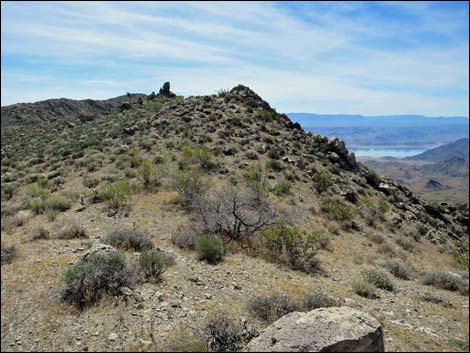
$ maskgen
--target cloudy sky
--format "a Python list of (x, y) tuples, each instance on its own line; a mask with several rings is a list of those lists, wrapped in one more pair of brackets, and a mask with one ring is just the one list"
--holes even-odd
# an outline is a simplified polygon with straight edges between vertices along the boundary
[(370, 115), (391, 114), (460, 115), (469, 116), (469, 2), (305, 2), (299, 3), (173, 2), (1, 2), (1, 105), (58, 97), (102, 99), (124, 94), (129, 91), (149, 93), (159, 88), (163, 81), (171, 81), (173, 91), (181, 95), (211, 94), (222, 88), (230, 88), (240, 83), (250, 86), (280, 112), (357, 113)]

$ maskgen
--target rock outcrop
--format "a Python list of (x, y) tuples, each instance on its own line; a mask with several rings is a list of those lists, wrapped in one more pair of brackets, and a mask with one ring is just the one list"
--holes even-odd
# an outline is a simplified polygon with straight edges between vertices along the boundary
[(272, 352), (276, 351), (293, 352), (384, 352), (384, 347), (382, 326), (376, 319), (365, 313), (348, 307), (332, 307), (317, 309), (307, 313), (293, 312), (286, 315), (272, 324), (262, 331), (259, 336), (250, 341), (245, 350), (251, 352)]
[(161, 87), (157, 96), (158, 97), (162, 97), (173, 98), (177, 95), (170, 91), (170, 82), (164, 82), (162, 89)]

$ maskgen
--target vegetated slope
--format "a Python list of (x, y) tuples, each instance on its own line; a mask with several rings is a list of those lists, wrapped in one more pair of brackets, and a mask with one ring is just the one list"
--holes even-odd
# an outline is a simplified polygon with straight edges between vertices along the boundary
[[(172, 97), (163, 95), (130, 102), (120, 102), (119, 106), (92, 119), (81, 119), (76, 113), (30, 123), (6, 119), (2, 130), (2, 238), (10, 247), (2, 246), (2, 322), (2, 346), (28, 350), (114, 349), (120, 350), (165, 349), (157, 344), (173, 339), (172, 344), (188, 342), (195, 327), (216, 311), (224, 310), (238, 317), (247, 317), (259, 330), (267, 324), (255, 316), (247, 301), (282, 290), (300, 301), (303, 294), (324, 289), (353, 306), (372, 313), (387, 325), (387, 345), (392, 349), (453, 349), (453, 340), (464, 341), (468, 326), (467, 297), (443, 289), (429, 290), (421, 281), (423, 275), (437, 268), (453, 272), (463, 270), (468, 247), (468, 210), (448, 204), (428, 204), (389, 178), (382, 178), (357, 161), (340, 140), (327, 138), (307, 132), (283, 114), (279, 114), (249, 88), (241, 85), (212, 96)], [(142, 259), (140, 252), (154, 245), (174, 255), (174, 264), (157, 280), (110, 293), (113, 300), (97, 300), (98, 307), (72, 316), (73, 309), (61, 302), (64, 298), (75, 304), (73, 287), (61, 295), (64, 286), (58, 274), (76, 263), (87, 247), (105, 241), (124, 248), (127, 260)], [(361, 271), (371, 266), (380, 267), (396, 274), (395, 283), (376, 288), (362, 279), (372, 272)], [(459, 286), (449, 288), (465, 291), (462, 276), (445, 273)], [(427, 279), (427, 284), (439, 285), (439, 275)], [(140, 231), (149, 236), (150, 241), (143, 241)], [(236, 207), (227, 213), (227, 205)], [(249, 206), (239, 212), (240, 205)], [(288, 302), (288, 309), (297, 307)]]
[[(114, 146), (126, 150), (133, 145), (144, 151), (156, 144), (165, 144), (169, 150), (178, 150), (185, 144), (206, 145), (224, 156), (236, 156), (238, 167), (246, 168), (250, 159), (242, 150), (251, 147), (256, 155), (268, 154), (275, 165), (272, 169), (274, 179), (286, 171), (293, 172), (293, 182), (309, 183), (315, 189), (314, 176), (323, 170), (331, 172), (331, 187), (337, 195), (348, 193), (348, 188), (372, 189), (378, 191), (403, 213), (409, 210), (415, 220), (432, 229), (436, 237), (444, 241), (450, 231), (454, 238), (463, 238), (466, 225), (462, 220), (462, 214), (443, 209), (438, 210), (418, 199), (407, 189), (390, 180), (382, 179), (371, 170), (355, 161), (354, 154), (348, 151), (342, 141), (335, 139), (331, 140), (305, 131), (285, 115), (277, 113), (255, 93), (245, 86), (239, 85), (222, 96), (184, 97), (170, 98), (162, 97), (139, 103), (131, 103), (120, 109), (114, 108), (118, 103), (122, 106), (123, 96), (106, 101), (105, 107), (93, 110), (112, 109), (112, 113), (99, 115), (93, 120), (85, 121), (76, 115), (84, 104), (88, 107), (97, 107), (101, 104), (89, 100), (71, 104), (73, 115), (68, 115), (65, 108), (52, 115), (58, 118), (48, 118), (49, 108), (43, 113), (39, 114), (45, 121), (33, 124), (19, 135), (12, 133), (19, 125), (10, 120), (14, 106), (2, 108), (2, 122), (5, 110), (6, 118), (3, 133), (2, 173), (13, 186), (31, 182), (28, 174), (16, 168), (17, 166), (30, 167), (45, 174), (56, 172), (65, 173), (69, 166), (102, 163), (102, 153)], [(217, 173), (225, 175), (232, 172), (225, 167), (219, 167)], [(436, 224), (430, 224), (425, 220), (430, 216), (439, 218)], [(50, 107), (49, 103), (39, 102), (33, 112), (43, 106)], [(20, 121), (20, 125), (30, 121), (27, 114)]]
[(101, 115), (109, 113), (116, 109), (124, 102), (136, 103), (140, 99), (146, 98), (146, 94), (129, 94), (105, 100), (93, 100), (89, 99), (83, 100), (75, 100), (63, 98), (46, 100), (33, 103), (20, 103), (1, 107), (1, 116), (2, 138), (13, 138), (4, 134), (17, 132), (14, 127), (21, 127), (22, 129), (29, 127), (37, 131), (38, 128), (45, 128), (52, 126), (56, 129), (60, 129), (71, 123), (70, 120), (83, 122), (90, 121)]
[(463, 138), (451, 143), (429, 150), (415, 156), (407, 157), (407, 159), (414, 160), (422, 160), (434, 162), (445, 162), (454, 159), (460, 159), (467, 162), (469, 161), (469, 138)]

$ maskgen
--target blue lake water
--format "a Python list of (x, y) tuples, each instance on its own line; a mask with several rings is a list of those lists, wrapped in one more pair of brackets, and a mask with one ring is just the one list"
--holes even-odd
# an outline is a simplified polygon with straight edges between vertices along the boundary
[(351, 148), (350, 150), (355, 153), (356, 156), (361, 157), (394, 157), (401, 158), (416, 155), (422, 153), (428, 149), (421, 148), (398, 148), (392, 149), (394, 148), (386, 149), (362, 149), (358, 148), (358, 149)]

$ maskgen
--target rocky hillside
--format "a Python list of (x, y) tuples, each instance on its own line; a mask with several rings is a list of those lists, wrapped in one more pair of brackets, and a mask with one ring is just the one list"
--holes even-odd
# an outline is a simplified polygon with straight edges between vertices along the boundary
[(347, 305), (370, 313), (384, 324), (386, 350), (448, 350), (468, 348), (468, 210), (448, 204), (427, 204), (406, 188), (359, 163), (341, 140), (308, 133), (284, 114), (279, 113), (253, 91), (243, 85), (209, 96), (177, 97), (166, 84), (157, 95), (130, 95), (106, 101), (54, 100), (2, 108), (2, 347), (18, 350), (216, 350), (239, 350), (259, 331), (286, 313), (328, 306)]
[(469, 159), (469, 138), (463, 138), (451, 143), (432, 149), (417, 155), (411, 157), (407, 157), (407, 159), (414, 160), (422, 160), (434, 162), (444, 162), (455, 159), (459, 159), (463, 161), (468, 163)]

